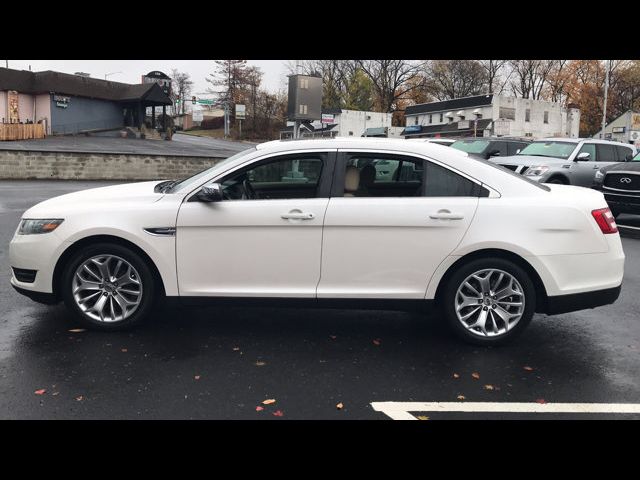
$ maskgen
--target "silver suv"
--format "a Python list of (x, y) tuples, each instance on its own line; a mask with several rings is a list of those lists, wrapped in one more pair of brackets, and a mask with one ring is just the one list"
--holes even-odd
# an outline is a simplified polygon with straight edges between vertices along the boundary
[(507, 157), (491, 158), (492, 162), (503, 166), (532, 180), (544, 183), (568, 184), (588, 187), (592, 186), (596, 172), (606, 166), (631, 160), (637, 152), (633, 145), (605, 140), (592, 139), (548, 138), (532, 142), (515, 155)]

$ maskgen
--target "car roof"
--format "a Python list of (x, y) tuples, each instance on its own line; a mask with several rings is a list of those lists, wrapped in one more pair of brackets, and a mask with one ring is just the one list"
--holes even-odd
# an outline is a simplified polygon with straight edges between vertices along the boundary
[(634, 145), (622, 142), (601, 139), (587, 138), (578, 138), (556, 137), (550, 137), (548, 138), (543, 138), (536, 140), (537, 142), (548, 141), (560, 141), (570, 143), (579, 143), (585, 141), (587, 141), (591, 143), (608, 144), (623, 146), (631, 148), (635, 148)]

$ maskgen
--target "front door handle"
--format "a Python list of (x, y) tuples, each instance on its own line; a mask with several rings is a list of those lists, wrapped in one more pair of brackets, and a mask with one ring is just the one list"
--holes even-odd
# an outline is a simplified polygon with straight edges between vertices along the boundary
[(291, 211), (291, 212), (280, 215), (282, 219), (295, 220), (311, 220), (315, 218), (315, 214), (308, 212), (295, 211)]
[(440, 210), (437, 212), (429, 215), (429, 218), (433, 219), (452, 220), (462, 220), (464, 217), (464, 215), (460, 213), (453, 213), (448, 210)]

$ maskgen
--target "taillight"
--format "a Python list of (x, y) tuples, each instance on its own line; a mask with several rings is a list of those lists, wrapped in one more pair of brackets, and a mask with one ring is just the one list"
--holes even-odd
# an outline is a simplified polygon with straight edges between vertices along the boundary
[(617, 233), (618, 229), (616, 224), (615, 219), (609, 208), (603, 208), (601, 209), (593, 210), (591, 213), (601, 230), (603, 234), (608, 234)]

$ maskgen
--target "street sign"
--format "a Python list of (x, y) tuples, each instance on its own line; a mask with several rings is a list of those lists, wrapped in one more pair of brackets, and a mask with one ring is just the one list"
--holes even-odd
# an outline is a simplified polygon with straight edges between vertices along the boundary
[(245, 119), (246, 117), (246, 109), (245, 105), (240, 104), (236, 104), (235, 109), (235, 115), (236, 119)]
[(212, 105), (214, 104), (214, 100), (210, 99), (198, 99), (197, 102), (198, 104), (205, 105)]

